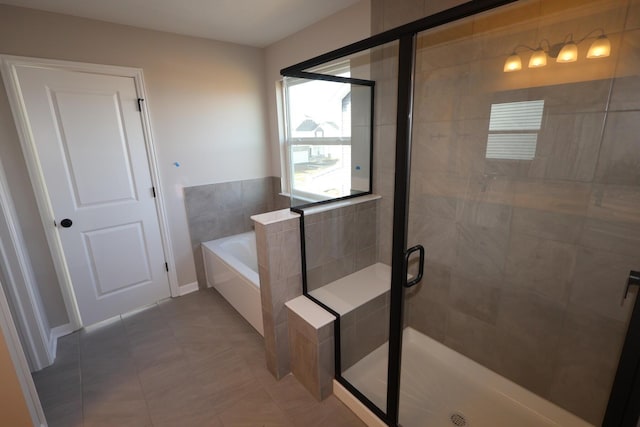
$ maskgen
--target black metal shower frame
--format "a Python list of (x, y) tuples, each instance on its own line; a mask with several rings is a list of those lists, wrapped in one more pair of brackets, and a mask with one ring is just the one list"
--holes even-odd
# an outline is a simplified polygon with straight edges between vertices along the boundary
[[(513, 3), (520, 0), (472, 0), (457, 6), (378, 34), (316, 57), (282, 69), (280, 74), (286, 77), (297, 77), (374, 86), (375, 82), (308, 72), (311, 68), (395, 41), (399, 41), (394, 199), (390, 309), (389, 353), (386, 414), (342, 376), (340, 350), (340, 315), (330, 307), (307, 293), (306, 255), (304, 235), (304, 208), (315, 204), (300, 206), (291, 210), (300, 214), (300, 230), (303, 280), (303, 294), (336, 316), (335, 329), (335, 362), (336, 380), (348, 390), (389, 426), (398, 427), (399, 414), (400, 384), (404, 303), (403, 291), (407, 278), (407, 261), (406, 257), (408, 226), (408, 215), (413, 95), (414, 89), (415, 46), (418, 33)], [(640, 312), (640, 290), (627, 333), (626, 342), (602, 427), (636, 427), (640, 403)], [(370, 167), (370, 190), (372, 186), (373, 167)], [(372, 144), (374, 117), (372, 113)], [(369, 160), (373, 166), (373, 155)]]

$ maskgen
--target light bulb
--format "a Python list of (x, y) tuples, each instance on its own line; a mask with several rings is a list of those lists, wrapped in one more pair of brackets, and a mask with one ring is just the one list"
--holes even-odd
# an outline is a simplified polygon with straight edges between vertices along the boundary
[(611, 44), (609, 39), (604, 35), (602, 35), (595, 40), (591, 45), (589, 49), (586, 57), (592, 59), (596, 58), (600, 58), (609, 57), (611, 50)]
[(504, 66), (504, 72), (510, 72), (517, 71), (522, 69), (522, 65), (521, 58), (514, 52), (513, 54), (506, 59)]
[(557, 58), (557, 62), (562, 63), (575, 62), (578, 57), (578, 49), (576, 44), (572, 40), (563, 46), (559, 53)]
[(545, 51), (541, 48), (538, 48), (532, 55), (530, 58), (528, 65), (529, 68), (537, 68), (545, 66), (547, 63), (547, 55)]

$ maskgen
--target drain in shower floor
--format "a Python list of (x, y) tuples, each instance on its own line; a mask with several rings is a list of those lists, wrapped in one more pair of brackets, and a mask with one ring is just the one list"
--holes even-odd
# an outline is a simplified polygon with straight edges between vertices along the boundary
[(469, 425), (464, 415), (460, 413), (452, 413), (450, 416), (450, 420), (453, 425), (457, 427), (466, 427)]

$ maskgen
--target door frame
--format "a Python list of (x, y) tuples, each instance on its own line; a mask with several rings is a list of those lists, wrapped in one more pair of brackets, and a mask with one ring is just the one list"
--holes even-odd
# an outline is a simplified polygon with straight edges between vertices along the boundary
[(24, 239), (21, 230), (17, 225), (17, 216), (2, 163), (0, 161), (0, 261), (4, 263), (6, 294), (13, 304), (15, 321), (25, 346), (24, 351), (30, 366), (35, 372), (53, 363), (55, 356), (55, 350), (52, 346), (51, 336), (52, 332), (45, 317), (41, 299), (37, 287), (30, 259), (25, 249)]
[(149, 102), (144, 83), (143, 69), (137, 68), (77, 62), (7, 55), (0, 55), (0, 66), (10, 105), (16, 125), (17, 131), (42, 222), (71, 326), (75, 330), (83, 326), (69, 271), (66, 263), (60, 238), (53, 224), (54, 218), (53, 209), (37, 153), (32, 131), (27, 116), (26, 107), (20, 90), (16, 66), (31, 66), (59, 70), (133, 78), (138, 97), (144, 100), (141, 104), (141, 118), (147, 156), (152, 182), (156, 190), (156, 205), (164, 254), (169, 268), (168, 274), (171, 296), (176, 297), (180, 295), (168, 220), (150, 119)]
[(34, 426), (45, 427), (47, 426), (45, 415), (31, 375), (27, 361), (13, 320), (3, 288), (0, 283), (0, 329), (4, 338), (18, 381), (20, 385), (25, 402)]

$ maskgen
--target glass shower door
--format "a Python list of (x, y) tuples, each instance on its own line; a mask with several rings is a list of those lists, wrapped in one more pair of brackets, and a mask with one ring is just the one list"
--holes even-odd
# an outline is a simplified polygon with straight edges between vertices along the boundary
[[(357, 231), (353, 241), (358, 260), (349, 299), (355, 302), (349, 310), (343, 310), (340, 316), (340, 370), (338, 380), (357, 396), (380, 418), (387, 419), (389, 411), (388, 398), (390, 301), (393, 205), (394, 197), (393, 180), (387, 177), (394, 175), (395, 145), (395, 113), (397, 81), (398, 42), (391, 42), (360, 53), (361, 70), (366, 70), (365, 75), (375, 81), (373, 127), (373, 188), (377, 198), (372, 209), (363, 204), (355, 207), (355, 228), (366, 231)], [(368, 247), (366, 235), (373, 233), (372, 245)]]
[[(408, 247), (421, 243), (426, 249), (423, 283), (405, 290), (399, 421), (402, 426), (494, 425), (601, 425), (635, 298), (631, 293), (623, 299), (629, 271), (640, 269), (638, 250), (640, 242), (640, 57), (638, 53), (640, 22), (637, 2), (612, 0), (581, 3), (569, 2), (524, 1), (418, 34), (415, 68), (408, 234)], [(587, 50), (603, 35), (610, 43), (610, 55), (588, 56)], [(576, 60), (563, 61), (561, 48), (573, 41), (578, 50)], [(544, 52), (545, 67), (530, 58), (539, 51)], [(416, 274), (416, 260), (409, 262), (409, 273)]]
[[(338, 317), (335, 331), (335, 372), (337, 381), (382, 419), (387, 419), (390, 299), (393, 206), (394, 198), (393, 180), (395, 160), (395, 112), (397, 85), (397, 42), (391, 42), (309, 68), (290, 72), (285, 82), (288, 151), (291, 182), (291, 207), (304, 215), (304, 266), (303, 288), (306, 295)], [(375, 188), (376, 195), (371, 195), (371, 187)]]

